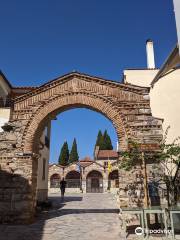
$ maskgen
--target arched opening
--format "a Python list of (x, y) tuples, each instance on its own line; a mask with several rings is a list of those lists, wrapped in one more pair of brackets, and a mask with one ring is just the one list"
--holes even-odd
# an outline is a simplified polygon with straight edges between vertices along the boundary
[(89, 172), (86, 179), (86, 192), (89, 193), (102, 193), (103, 191), (103, 177), (101, 173), (98, 171), (94, 170), (90, 172)]
[[(75, 136), (77, 141), (78, 149), (79, 160), (83, 160), (85, 156), (90, 156), (90, 159), (98, 161), (98, 163), (104, 167), (104, 158), (100, 160), (95, 157), (95, 146), (98, 133), (99, 130), (102, 130), (103, 135), (106, 129), (110, 137), (113, 149), (116, 153), (117, 148), (117, 144), (118, 138), (117, 133), (111, 121), (98, 112), (94, 111), (84, 108), (77, 108), (75, 109), (69, 109), (57, 115), (46, 127), (40, 140), (40, 147), (39, 152), (40, 156), (46, 158), (46, 164), (48, 161), (50, 165), (49, 172), (51, 176), (54, 172), (59, 174), (60, 176), (65, 178), (67, 183), (66, 187), (68, 193), (75, 193), (83, 191), (86, 192), (86, 177), (82, 176), (86, 170), (81, 169), (82, 171), (81, 178), (80, 176), (77, 162), (70, 162), (70, 160), (68, 164), (63, 164), (59, 160), (62, 148), (65, 141), (67, 141), (68, 145), (69, 155), (71, 151), (74, 138)], [(45, 180), (41, 185), (45, 190), (47, 186), (47, 194), (46, 196), (50, 195), (58, 190), (58, 184), (56, 189), (52, 189), (51, 183), (46, 184)], [(83, 166), (88, 166), (90, 162), (82, 162)], [(40, 174), (37, 174), (37, 182), (39, 182)], [(106, 184), (102, 184), (107, 191), (107, 180)], [(38, 161), (38, 168), (41, 166)], [(42, 169), (39, 169), (39, 172), (42, 172)], [(96, 121), (96, 125), (92, 124)], [(97, 165), (94, 170), (99, 167)], [(109, 157), (109, 154), (104, 157)], [(48, 173), (45, 177), (48, 178)]]
[(105, 99), (90, 97), (92, 96), (81, 96), (72, 95), (68, 96), (65, 96), (61, 98), (52, 100), (48, 103), (42, 108), (38, 109), (36, 114), (34, 118), (30, 120), (25, 131), (26, 134), (23, 137), (23, 142), (22, 140), (24, 152), (30, 152), (39, 153), (39, 140), (42, 133), (45, 127), (49, 121), (55, 118), (58, 114), (71, 109), (78, 108), (84, 108), (92, 110), (100, 113), (110, 120), (115, 128), (117, 133), (119, 146), (121, 150), (125, 150), (128, 148), (128, 144), (127, 140), (129, 131), (128, 130), (125, 122), (122, 113), (117, 110), (111, 103), (104, 100)]
[[(126, 127), (125, 121), (122, 115), (119, 111), (111, 102), (100, 97), (96, 97), (89, 95), (75, 95), (77, 94), (69, 95), (68, 94), (61, 97), (53, 99), (40, 108), (38, 108), (26, 126), (22, 140), (22, 147), (25, 154), (31, 154), (36, 157), (40, 155), (40, 147), (43, 148), (43, 144), (41, 144), (40, 139), (43, 132), (45, 128), (49, 123), (50, 121), (55, 119), (57, 115), (67, 111), (67, 110), (85, 108), (101, 114), (111, 121), (112, 125), (113, 125), (117, 135), (119, 149), (123, 150), (127, 149), (128, 141), (127, 143), (128, 136), (128, 132)], [(87, 188), (87, 192), (103, 192), (103, 178), (101, 173), (99, 176), (89, 176), (86, 183)], [(80, 181), (78, 178), (77, 180), (73, 179), (73, 181), (67, 178), (67, 188), (75, 188), (80, 187)], [(37, 174), (33, 174), (33, 179), (32, 190), (35, 196), (33, 199), (35, 204), (37, 199), (35, 195), (37, 188)], [(37, 162), (33, 160), (32, 163), (32, 172), (37, 171)], [(45, 141), (45, 145), (49, 148), (49, 141)], [(73, 117), (71, 122), (74, 124)], [(46, 135), (44, 139), (46, 140)], [(47, 134), (48, 137), (48, 131)], [(62, 174), (63, 175), (63, 169)], [(48, 183), (47, 186), (48, 189)]]
[[(57, 164), (58, 159), (60, 154), (60, 150), (65, 140), (66, 140), (68, 144), (69, 151), (70, 153), (74, 138), (76, 138), (79, 156), (79, 160), (83, 159), (87, 156), (94, 160), (94, 149), (99, 129), (103, 134), (106, 129), (111, 139), (112, 146), (115, 151), (117, 150), (117, 144), (118, 138), (117, 133), (111, 121), (107, 118), (101, 114), (95, 111), (84, 108), (77, 108), (75, 109), (71, 109), (63, 112), (56, 116), (55, 120), (51, 121), (51, 128), (50, 151), (50, 163)], [(68, 169), (67, 173), (72, 170), (78, 170), (76, 169)]]
[(61, 179), (59, 174), (53, 174), (50, 178), (50, 188), (60, 188), (60, 181)]
[(118, 170), (113, 170), (113, 171), (109, 173), (108, 180), (108, 188), (109, 190), (115, 188), (119, 188), (119, 178), (118, 173), (119, 175)]
[(67, 184), (66, 187), (69, 188), (80, 188), (80, 173), (76, 171), (71, 171), (67, 173), (65, 179)]

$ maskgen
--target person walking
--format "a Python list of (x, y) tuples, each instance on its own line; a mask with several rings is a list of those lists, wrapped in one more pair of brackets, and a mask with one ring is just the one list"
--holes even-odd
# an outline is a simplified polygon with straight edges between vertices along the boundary
[(63, 201), (64, 199), (64, 197), (66, 185), (66, 181), (64, 180), (64, 176), (60, 182), (61, 198)]

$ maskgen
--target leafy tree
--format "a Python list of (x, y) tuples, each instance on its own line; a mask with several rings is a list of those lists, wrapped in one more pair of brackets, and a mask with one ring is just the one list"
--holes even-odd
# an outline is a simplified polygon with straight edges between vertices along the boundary
[(161, 153), (157, 154), (156, 158), (158, 163), (159, 163), (160, 168), (163, 167), (163, 171), (161, 170), (159, 171), (159, 175), (164, 182), (165, 182), (167, 190), (168, 203), (169, 207), (177, 204), (178, 196), (180, 193), (180, 137), (177, 137), (171, 144), (167, 143), (167, 137), (170, 127), (168, 127), (166, 131), (163, 139), (160, 146), (161, 148)]
[(106, 129), (103, 135), (103, 141), (104, 139), (103, 143), (103, 146), (104, 150), (112, 150), (113, 148), (110, 136), (108, 134)]
[(75, 137), (73, 143), (72, 148), (70, 153), (69, 162), (70, 163), (71, 163), (75, 162), (79, 160), (79, 154), (78, 156), (77, 145)]
[[(171, 206), (176, 205), (180, 191), (180, 137), (176, 138), (170, 145), (166, 143), (169, 127), (168, 127), (162, 140), (160, 143), (160, 151), (159, 151), (155, 154), (154, 155), (154, 163), (157, 163), (154, 165), (154, 169), (156, 169), (158, 173), (158, 178), (157, 178), (159, 182), (164, 182), (166, 185), (168, 201), (168, 205)], [(120, 168), (125, 170), (128, 171), (132, 169), (136, 164), (141, 162), (142, 158), (142, 151), (139, 144), (134, 142), (130, 142), (131, 147), (128, 151), (123, 153), (122, 156), (122, 160), (119, 166)], [(145, 161), (149, 158), (148, 154), (145, 154), (144, 157)]]
[(122, 159), (119, 165), (119, 168), (123, 169), (127, 171), (131, 170), (135, 165), (136, 167), (136, 164), (140, 162), (141, 156), (140, 145), (137, 143), (132, 141), (130, 142), (129, 143), (130, 147), (129, 150), (122, 153)]
[[(136, 165), (141, 165), (141, 167), (143, 171), (142, 180), (143, 180), (144, 198), (144, 206), (147, 207), (149, 203), (148, 198), (148, 183), (147, 179), (146, 162), (149, 158), (149, 154), (144, 154), (144, 152), (142, 152), (141, 145), (133, 141), (130, 141), (129, 144), (129, 150), (123, 153), (122, 154), (122, 159), (119, 165), (119, 168), (129, 171), (133, 169)], [(135, 184), (136, 186), (136, 184), (134, 181), (133, 185)]]
[(69, 152), (68, 145), (67, 141), (65, 142), (64, 142), (63, 146), (62, 146), (58, 162), (59, 164), (64, 166), (68, 165), (69, 157)]

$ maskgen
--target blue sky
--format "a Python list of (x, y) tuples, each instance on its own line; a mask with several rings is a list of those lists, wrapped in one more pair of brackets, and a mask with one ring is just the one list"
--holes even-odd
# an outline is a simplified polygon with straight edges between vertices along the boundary
[(51, 162), (56, 162), (58, 158), (60, 150), (60, 146), (64, 143), (62, 142), (67, 141), (70, 150), (72, 146), (73, 138), (76, 137), (80, 157), (82, 158), (86, 156), (90, 156), (92, 158), (97, 135), (100, 128), (103, 133), (105, 129), (108, 129), (108, 132), (113, 142), (115, 149), (117, 145), (117, 137), (116, 132), (111, 122), (106, 118), (99, 113), (94, 112), (88, 109), (75, 109), (67, 111), (62, 113), (58, 116), (57, 120), (53, 121), (52, 126), (52, 139), (50, 159)]
[[(128, 68), (142, 68), (146, 67), (145, 43), (148, 38), (154, 39), (155, 48), (156, 66), (159, 67), (163, 62), (177, 41), (175, 23), (172, 0), (153, 0), (149, 1), (141, 0), (136, 1), (130, 0), (85, 0), (52, 0), (33, 0), (29, 1), (19, 0), (14, 1), (10, 0), (0, 0), (1, 13), (0, 18), (0, 68), (5, 74), (13, 85), (21, 86), (39, 85), (49, 80), (74, 70), (118, 81), (122, 79), (122, 70)], [(105, 118), (98, 114), (85, 110), (78, 109), (65, 112), (59, 116), (57, 121), (53, 123), (52, 132), (52, 160), (56, 161), (60, 146), (66, 138), (70, 143), (76, 134), (79, 148), (80, 156), (88, 155), (92, 155), (95, 134), (100, 127), (103, 131), (106, 127), (112, 136), (114, 146), (116, 141), (116, 135), (111, 125)], [(71, 126), (76, 129), (66, 130), (70, 119), (77, 123)], [(82, 127), (86, 122), (86, 131), (82, 131)]]

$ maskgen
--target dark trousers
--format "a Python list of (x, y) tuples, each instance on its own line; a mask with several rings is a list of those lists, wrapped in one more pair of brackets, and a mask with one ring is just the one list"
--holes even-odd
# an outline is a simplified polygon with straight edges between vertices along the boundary
[(65, 192), (65, 188), (61, 188), (61, 196), (64, 197)]

